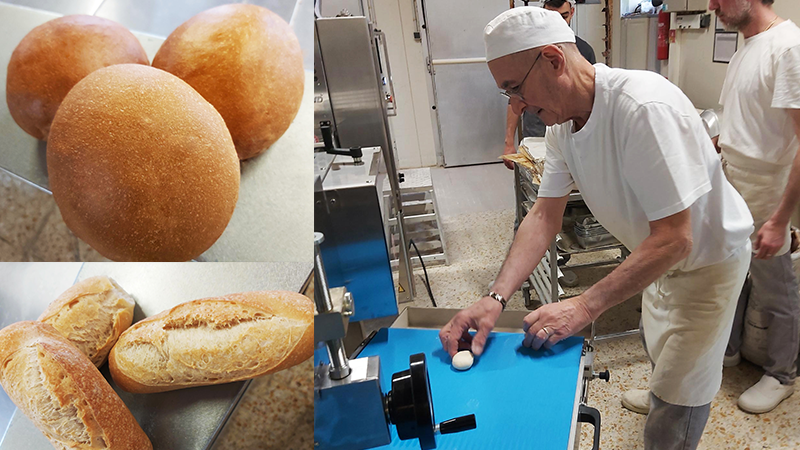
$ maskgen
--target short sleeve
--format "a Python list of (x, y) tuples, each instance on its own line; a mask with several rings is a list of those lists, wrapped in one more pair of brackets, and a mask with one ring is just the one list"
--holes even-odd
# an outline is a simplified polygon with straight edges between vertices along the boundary
[(789, 109), (800, 109), (800, 45), (797, 45), (785, 51), (778, 59), (775, 75), (775, 87), (771, 106), (774, 108)]
[(704, 130), (699, 118), (685, 115), (665, 103), (649, 103), (641, 106), (632, 114), (623, 150), (623, 176), (633, 191), (649, 221), (659, 220), (687, 209), (699, 198), (711, 190), (711, 186), (704, 152), (714, 150), (706, 147), (713, 145)]
[(569, 194), (575, 188), (575, 184), (557, 141), (556, 132), (554, 127), (548, 127), (545, 136), (546, 155), (542, 180), (538, 193), (538, 197), (553, 198), (559, 198)]

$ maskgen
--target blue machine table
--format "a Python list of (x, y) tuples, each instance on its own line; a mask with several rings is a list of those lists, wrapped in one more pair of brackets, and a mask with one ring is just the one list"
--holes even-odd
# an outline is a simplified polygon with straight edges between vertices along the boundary
[[(584, 370), (583, 337), (573, 337), (560, 342), (551, 349), (535, 351), (522, 346), (523, 335), (519, 333), (491, 333), (483, 354), (476, 358), (472, 368), (463, 372), (452, 369), (450, 356), (442, 349), (437, 330), (396, 328), (380, 329), (361, 352), (358, 357), (380, 356), (381, 388), (384, 392), (390, 391), (392, 374), (408, 369), (410, 355), (424, 352), (427, 362), (434, 413), (437, 421), (474, 413), (477, 424), (476, 430), (438, 436), (437, 449), (486, 449), (499, 448), (572, 449), (576, 442)], [(416, 449), (420, 446), (416, 440), (400, 441), (395, 427), (391, 427), (392, 442), (381, 449)]]

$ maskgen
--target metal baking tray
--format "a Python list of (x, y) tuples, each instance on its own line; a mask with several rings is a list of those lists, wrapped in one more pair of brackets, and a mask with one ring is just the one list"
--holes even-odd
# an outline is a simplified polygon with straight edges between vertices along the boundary
[[(75, 282), (97, 275), (109, 275), (137, 300), (133, 321), (150, 316), (183, 302), (201, 298), (254, 290), (281, 290), (300, 291), (313, 268), (310, 261), (306, 263), (69, 263), (0, 263), (0, 328), (21, 320), (35, 320), (50, 302)], [(129, 408), (152, 442), (156, 450), (189, 450), (210, 449), (248, 386), (248, 381), (201, 387), (156, 394), (131, 394), (120, 390), (110, 378), (106, 363), (101, 371)], [(44, 436), (10, 401), (4, 391), (0, 390), (0, 450), (51, 450), (52, 446)], [(266, 423), (254, 426), (271, 426)]]

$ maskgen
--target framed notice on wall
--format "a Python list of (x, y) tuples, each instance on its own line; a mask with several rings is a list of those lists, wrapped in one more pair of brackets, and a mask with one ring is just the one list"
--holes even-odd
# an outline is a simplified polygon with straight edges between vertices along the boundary
[(722, 63), (729, 63), (738, 48), (738, 32), (716, 32), (714, 39), (713, 62)]

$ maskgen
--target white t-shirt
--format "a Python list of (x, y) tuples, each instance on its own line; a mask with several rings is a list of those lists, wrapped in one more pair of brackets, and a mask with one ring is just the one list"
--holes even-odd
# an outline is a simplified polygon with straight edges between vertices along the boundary
[(594, 105), (589, 119), (581, 130), (573, 133), (573, 121), (549, 127), (545, 138), (547, 153), (542, 183), (538, 192), (540, 197), (563, 197), (577, 186), (589, 208), (602, 225), (632, 251), (650, 234), (649, 223), (691, 208), (693, 246), (690, 255), (672, 268), (686, 271), (721, 262), (746, 242), (753, 228), (752, 218), (744, 201), (726, 179), (712, 143), (696, 110), (688, 99), (678, 88), (661, 76), (652, 72), (608, 68), (602, 64), (596, 64)]
[(720, 99), (723, 109), (720, 132), (719, 145), (724, 151), (782, 166), (791, 164), (799, 146), (791, 118), (784, 109), (800, 109), (800, 29), (792, 22), (787, 20), (766, 31), (745, 40), (743, 47), (736, 52), (729, 64)]

